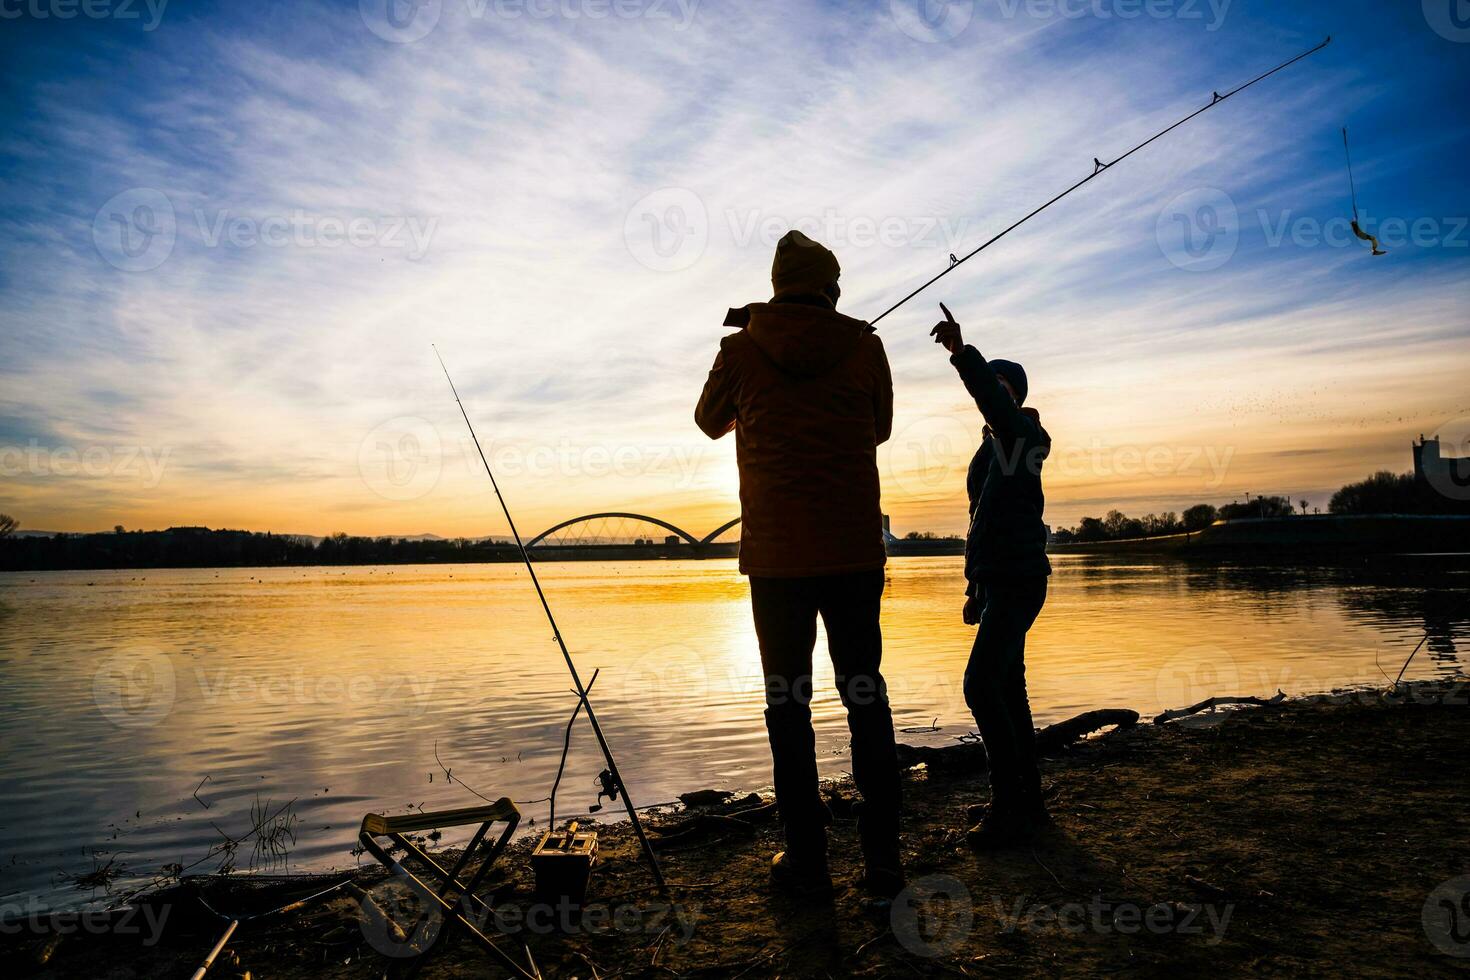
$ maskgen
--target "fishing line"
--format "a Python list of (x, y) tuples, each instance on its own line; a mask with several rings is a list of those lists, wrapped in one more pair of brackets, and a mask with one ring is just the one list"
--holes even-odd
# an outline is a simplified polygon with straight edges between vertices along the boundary
[(1323, 49), (1332, 42), (1329, 35), (1321, 44), (1289, 60), (1222, 95), (1218, 91), (1214, 92), (1212, 101), (1207, 105), (1186, 116), (1108, 163), (1094, 157), (1094, 171), (962, 257), (950, 256), (950, 266), (918, 287), (869, 322), (874, 325), (967, 261), (1034, 217), (1091, 181), (1109, 169), (1191, 120), (1248, 88)]
[(1373, 256), (1379, 256), (1387, 254), (1376, 237), (1368, 233), (1361, 227), (1356, 197), (1355, 184), (1348, 140), (1347, 127), (1342, 127), (1342, 135), (1349, 179), (1353, 213), (1351, 226), (1355, 236), (1371, 245)]
[(650, 866), (658, 888), (666, 895), (667, 887), (656, 857), (647, 838), (637, 811), (630, 798), (612, 753), (588, 697), (588, 689), (584, 686), (557, 624), (528, 553), (469, 417), (437, 346), (431, 345), (440, 364), (484, 466), (525, 566), (571, 676), (581, 705), (585, 708), (588, 720), (607, 763), (607, 783), (614, 797), (620, 792), (633, 828)]
[(1347, 127), (1342, 127), (1342, 135), (1349, 179), (1354, 222), (1359, 221), (1359, 214), (1356, 196), (1354, 179), (1347, 133)]

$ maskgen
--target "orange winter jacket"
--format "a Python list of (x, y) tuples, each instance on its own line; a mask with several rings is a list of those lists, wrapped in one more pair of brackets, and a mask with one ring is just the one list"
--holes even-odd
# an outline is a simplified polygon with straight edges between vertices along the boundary
[(882, 343), (866, 322), (845, 316), (826, 306), (784, 302), (748, 305), (748, 326), (724, 338), (694, 414), (698, 426), (714, 440), (735, 430), (742, 519), (740, 571), (751, 576), (797, 577), (877, 569), (886, 563), (875, 447), (890, 437), (892, 422), (892, 378)]

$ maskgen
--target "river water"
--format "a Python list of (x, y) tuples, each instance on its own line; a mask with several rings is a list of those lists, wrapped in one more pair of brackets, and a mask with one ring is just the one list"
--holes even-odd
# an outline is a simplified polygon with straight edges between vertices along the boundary
[[(239, 871), (300, 871), (352, 866), (356, 827), (364, 812), (473, 805), (474, 794), (533, 802), (547, 797), (575, 697), (523, 568), (494, 565), (6, 573), (0, 579), (0, 904), (6, 912), (105, 898), (70, 879), (111, 862), (122, 888), (169, 864), (191, 865), (253, 826), (252, 812), (280, 815), (275, 849), (249, 841), (194, 866), (204, 872), (229, 859)], [(1387, 683), (1420, 640), (1429, 637), (1405, 677), (1455, 674), (1470, 654), (1470, 572), (1384, 569), (1376, 573), (1300, 567), (1245, 568), (1130, 557), (1058, 556), (1048, 602), (1028, 644), (1028, 674), (1036, 721), (1043, 725), (1094, 707), (1131, 707), (1148, 714), (1218, 694), (1292, 694)], [(585, 680), (600, 669), (592, 697), (637, 804), (659, 803), (694, 788), (762, 789), (770, 783), (759, 670), (746, 586), (731, 560), (543, 564), (538, 570)], [(961, 623), (961, 561), (948, 557), (892, 560), (884, 607), (885, 665), (897, 721), (905, 741), (940, 745), (973, 729), (960, 686), (972, 632)], [(834, 776), (846, 768), (845, 726), (819, 638), (815, 712), (821, 770)], [(557, 808), (566, 817), (592, 806), (602, 762), (585, 721), (578, 722)], [(546, 803), (526, 803), (524, 815), (545, 821)]]

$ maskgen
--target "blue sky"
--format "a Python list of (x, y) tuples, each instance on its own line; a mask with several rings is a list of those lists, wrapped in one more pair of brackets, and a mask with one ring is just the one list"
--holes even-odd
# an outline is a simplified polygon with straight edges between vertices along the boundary
[[(500, 532), (428, 344), (440, 344), (528, 527), (603, 508), (653, 512), (699, 532), (736, 513), (733, 444), (705, 442), (689, 419), (729, 306), (767, 297), (770, 246), (792, 224), (832, 244), (843, 264), (844, 312), (868, 317), (1044, 199), (1211, 97), (1333, 35), (1329, 48), (1197, 119), (1030, 223), (880, 325), (897, 383), (896, 437), (881, 455), (886, 505), (900, 530), (962, 526), (963, 467), (980, 427), (947, 363), (926, 339), (944, 299), (983, 352), (1022, 360), (1059, 453), (1049, 474), (1051, 520), (1064, 524), (1115, 505), (1134, 513), (1276, 491), (1325, 505), (1332, 488), (1379, 468), (1408, 469), (1411, 436), (1470, 433), (1470, 204), (1464, 162), (1470, 158), (1470, 6), (1459, 0), (1291, 3), (1254, 0), (818, 4), (648, 0), (440, 0), (387, 15), (384, 3), (101, 3), (87, 16), (63, 0), (3, 0), (0, 283), (0, 506), (30, 527), (68, 529), (193, 523), (315, 533)], [(1350, 209), (1339, 128), (1350, 126), (1361, 210), (1391, 254), (1376, 259), (1343, 234)]]

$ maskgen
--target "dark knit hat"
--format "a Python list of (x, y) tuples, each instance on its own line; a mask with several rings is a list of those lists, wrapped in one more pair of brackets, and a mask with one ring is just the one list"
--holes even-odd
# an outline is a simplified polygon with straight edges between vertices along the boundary
[(1020, 364), (1008, 360), (994, 359), (988, 361), (990, 368), (1009, 383), (1015, 394), (1018, 406), (1024, 403), (1028, 390), (1027, 374)]
[(805, 294), (818, 295), (840, 277), (840, 267), (834, 253), (797, 230), (790, 230), (777, 244), (771, 273), (774, 296)]

